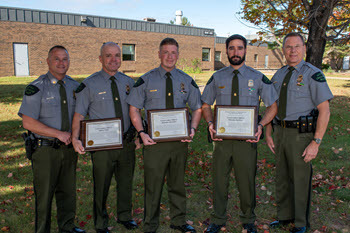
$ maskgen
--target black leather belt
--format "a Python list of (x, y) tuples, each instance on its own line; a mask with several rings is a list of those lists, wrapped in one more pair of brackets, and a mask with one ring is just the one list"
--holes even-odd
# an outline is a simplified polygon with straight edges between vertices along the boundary
[(284, 128), (299, 128), (299, 122), (298, 120), (292, 121), (283, 121), (276, 119), (275, 118), (277, 125), (279, 125)]
[[(55, 144), (55, 140), (53, 139), (47, 139), (39, 138), (37, 139), (38, 147), (44, 146), (48, 146), (51, 147)], [(60, 146), (65, 146), (65, 143), (62, 142), (58, 140), (56, 140), (57, 145)], [(72, 145), (71, 143), (67, 145), (69, 148), (73, 146)]]

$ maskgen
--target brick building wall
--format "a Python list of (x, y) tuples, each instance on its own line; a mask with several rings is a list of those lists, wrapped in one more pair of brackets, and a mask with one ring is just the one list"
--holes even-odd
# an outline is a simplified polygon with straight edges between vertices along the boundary
[[(13, 43), (28, 43), (29, 71), (31, 75), (39, 75), (47, 71), (46, 59), (48, 50), (53, 46), (58, 44), (66, 47), (69, 52), (71, 61), (69, 72), (70, 75), (83, 74), (90, 74), (101, 69), (101, 65), (98, 59), (100, 46), (105, 42), (112, 41), (117, 43), (121, 46), (123, 44), (135, 44), (135, 61), (122, 61), (120, 71), (125, 72), (131, 72), (144, 73), (155, 67), (159, 66), (158, 50), (160, 41), (166, 37), (170, 37), (174, 38), (178, 41), (180, 48), (180, 58), (184, 58), (190, 61), (195, 58), (201, 58), (202, 54), (202, 47), (209, 48), (214, 52), (214, 37), (206, 37), (182, 35), (150, 32), (109, 29), (105, 28), (84, 27), (61, 25), (50, 25), (46, 24), (0, 21), (0, 51), (2, 51), (0, 66), (0, 76), (7, 76), (14, 75)], [(210, 62), (204, 62), (200, 65), (203, 70), (214, 70), (214, 53), (211, 53)]]
[[(160, 41), (167, 37), (175, 38), (180, 46), (180, 58), (178, 62), (179, 68), (192, 67), (192, 61), (197, 58), (200, 62), (199, 68), (206, 71), (213, 71), (229, 65), (226, 54), (225, 42), (226, 38), (222, 37), (215, 37), (215, 29), (192, 27), (134, 20), (104, 17), (61, 12), (44, 11), (31, 9), (0, 7), (0, 49), (1, 53), (0, 60), (0, 76), (9, 76), (16, 75), (15, 67), (14, 48), (18, 49), (18, 57), (24, 58), (24, 61), (17, 61), (16, 67), (27, 69), (26, 62), (28, 60), (29, 75), (35, 76), (47, 72), (46, 58), (48, 50), (55, 45), (64, 45), (70, 53), (71, 64), (68, 74), (73, 75), (87, 75), (102, 69), (98, 58), (101, 45), (105, 42), (112, 41), (118, 43), (121, 47), (126, 44), (135, 46), (135, 59), (131, 61), (122, 61), (120, 71), (128, 73), (129, 72), (144, 73), (159, 66), (158, 50)], [(277, 51), (270, 50), (265, 47), (248, 46), (246, 65), (259, 69), (276, 69), (281, 67), (283, 63)], [(201, 59), (204, 47), (207, 54), (209, 48), (209, 57), (206, 62)], [(220, 57), (220, 61), (215, 61), (215, 57)], [(24, 54), (28, 51), (28, 59)], [(267, 65), (265, 59), (269, 60)]]

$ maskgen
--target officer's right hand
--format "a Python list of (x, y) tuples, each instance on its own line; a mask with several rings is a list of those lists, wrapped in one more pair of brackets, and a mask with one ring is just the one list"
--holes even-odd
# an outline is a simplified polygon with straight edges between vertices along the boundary
[(275, 153), (275, 149), (274, 151), (275, 146), (273, 140), (274, 139), (270, 136), (267, 136), (266, 134), (266, 141), (268, 146), (272, 152), (274, 155)]
[(149, 145), (153, 145), (157, 143), (153, 141), (148, 134), (144, 133), (141, 133), (140, 135), (142, 139), (143, 143), (145, 146)]
[(81, 141), (77, 139), (73, 138), (72, 143), (75, 151), (80, 154), (84, 154), (86, 153)]
[(211, 137), (213, 141), (222, 141), (223, 139), (214, 138), (214, 136), (212, 135), (216, 134), (216, 130), (214, 130), (214, 125), (212, 122), (209, 126), (209, 130)]
[(66, 144), (64, 145), (67, 145), (71, 143), (71, 133), (69, 132), (64, 131), (60, 131), (57, 136), (57, 138), (62, 142)]

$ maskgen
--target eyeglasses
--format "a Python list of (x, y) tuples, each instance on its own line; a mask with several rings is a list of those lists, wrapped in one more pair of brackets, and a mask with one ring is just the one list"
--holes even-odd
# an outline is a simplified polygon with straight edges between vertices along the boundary
[(284, 47), (284, 49), (289, 51), (296, 50), (300, 50), (304, 47), (301, 45), (299, 45), (293, 46), (288, 45)]

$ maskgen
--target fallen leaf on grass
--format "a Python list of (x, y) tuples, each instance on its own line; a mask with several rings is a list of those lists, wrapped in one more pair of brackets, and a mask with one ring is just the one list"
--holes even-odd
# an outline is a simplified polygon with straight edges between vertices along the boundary
[(138, 208), (134, 210), (134, 214), (140, 214), (144, 212), (144, 208)]
[(81, 221), (79, 224), (79, 226), (83, 228), (86, 224), (88, 222)]
[(13, 173), (9, 173), (7, 177), (10, 178), (13, 176)]
[(4, 227), (3, 228), (2, 226), (1, 231), (6, 232), (10, 231), (10, 227), (6, 226)]
[(164, 219), (168, 221), (170, 221), (171, 217), (170, 219), (170, 216), (165, 216)]

